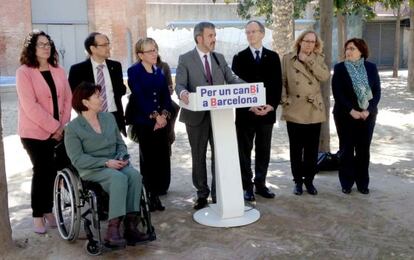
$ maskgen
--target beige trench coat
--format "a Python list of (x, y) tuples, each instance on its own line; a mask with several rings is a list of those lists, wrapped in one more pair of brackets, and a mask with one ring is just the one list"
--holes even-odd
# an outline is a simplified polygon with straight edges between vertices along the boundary
[(326, 120), (325, 109), (319, 82), (329, 80), (330, 72), (324, 61), (324, 56), (321, 54), (312, 53), (304, 63), (300, 62), (295, 51), (283, 56), (283, 64), (282, 68), (283, 80), (282, 96), (281, 103), (283, 109), (281, 119), (291, 122), (303, 124), (307, 124), (324, 122)]

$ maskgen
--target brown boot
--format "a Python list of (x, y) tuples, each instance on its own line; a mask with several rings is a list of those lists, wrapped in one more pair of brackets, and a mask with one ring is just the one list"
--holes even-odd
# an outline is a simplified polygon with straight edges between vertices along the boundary
[(143, 242), (149, 240), (149, 235), (144, 233), (140, 232), (137, 227), (139, 223), (140, 220), (137, 213), (128, 213), (125, 218), (124, 223), (124, 237), (126, 240), (128, 245), (133, 246), (137, 243)]
[(125, 247), (126, 243), (125, 239), (123, 239), (120, 235), (119, 226), (120, 228), (120, 222), (121, 222), (120, 218), (115, 218), (108, 221), (108, 227), (106, 235), (104, 238), (104, 240), (108, 246), (113, 247)]

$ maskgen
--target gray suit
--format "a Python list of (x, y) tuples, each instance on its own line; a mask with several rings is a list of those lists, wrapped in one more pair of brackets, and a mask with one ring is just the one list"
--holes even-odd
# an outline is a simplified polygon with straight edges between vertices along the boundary
[[(212, 183), (212, 198), (215, 199), (214, 158), (214, 154), (213, 137), (211, 127), (210, 113), (206, 111), (195, 112), (182, 108), (179, 121), (185, 123), (191, 149), (192, 157), (192, 173), (193, 183), (197, 190), (197, 194), (198, 198), (208, 198), (210, 191), (207, 182), (206, 155), (208, 142), (210, 142), (212, 160), (211, 169), (213, 178)], [(176, 73), (176, 87), (175, 89), (178, 96), (184, 90), (191, 92), (196, 92), (196, 87), (208, 85), (207, 77), (204, 68), (204, 64), (195, 48), (179, 57), (178, 65)], [(230, 69), (222, 54), (214, 52), (211, 56), (211, 72), (213, 81), (213, 85), (231, 84), (238, 83), (244, 83)]]
[(114, 117), (111, 113), (99, 113), (98, 118), (101, 128), (101, 133), (97, 133), (90, 125), (82, 115), (80, 115), (69, 123), (65, 129), (65, 144), (68, 155), (73, 165), (78, 170), (81, 177), (86, 180), (98, 182), (109, 195), (110, 199), (109, 204), (109, 219), (125, 215), (127, 213), (140, 211), (140, 200), (142, 185), (142, 177), (140, 173), (130, 165), (128, 165), (119, 170), (105, 167), (105, 163), (110, 159), (114, 159), (117, 154), (127, 154), (127, 148), (121, 136)]

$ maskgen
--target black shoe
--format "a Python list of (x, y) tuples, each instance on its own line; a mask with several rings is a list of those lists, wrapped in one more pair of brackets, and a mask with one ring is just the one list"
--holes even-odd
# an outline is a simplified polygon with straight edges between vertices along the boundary
[(165, 208), (162, 204), (158, 196), (152, 195), (150, 195), (149, 202), (149, 208), (151, 212), (153, 212), (157, 210), (162, 211), (166, 210), (165, 209)]
[(217, 202), (216, 198), (212, 198), (212, 204), (216, 204)]
[(156, 196), (155, 199), (155, 209), (160, 211), (164, 211), (165, 209), (165, 208), (162, 204), (159, 198), (159, 196)]
[(269, 190), (265, 185), (264, 187), (258, 188), (256, 188), (256, 192), (255, 193), (260, 195), (261, 196), (265, 198), (274, 198), (275, 196), (275, 194)]
[(358, 189), (359, 192), (366, 195), (369, 194), (369, 189), (368, 188), (364, 188), (362, 189)]
[(255, 201), (255, 197), (253, 193), (253, 191), (246, 191), (248, 190), (244, 191), (244, 200), (247, 201)]
[(303, 191), (302, 184), (295, 184), (295, 186), (293, 190), (293, 193), (296, 195), (302, 195), (303, 193)]
[(306, 186), (307, 192), (311, 195), (317, 195), (318, 193), (318, 192), (312, 183), (305, 183), (305, 188)]
[(352, 190), (351, 189), (347, 189), (343, 188), (342, 191), (344, 194), (350, 194)]
[(208, 204), (207, 199), (205, 198), (198, 198), (193, 207), (194, 209), (198, 210), (203, 208), (207, 206)]

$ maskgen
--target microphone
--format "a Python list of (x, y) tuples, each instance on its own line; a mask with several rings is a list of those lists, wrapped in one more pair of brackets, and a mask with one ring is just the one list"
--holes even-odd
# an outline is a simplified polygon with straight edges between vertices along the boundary
[(225, 77), (225, 72), (223, 68), (222, 68), (220, 63), (215, 53), (213, 52), (212, 51), (212, 55), (215, 61), (219, 67), (222, 72), (224, 79)]

